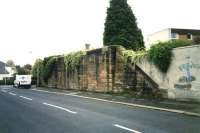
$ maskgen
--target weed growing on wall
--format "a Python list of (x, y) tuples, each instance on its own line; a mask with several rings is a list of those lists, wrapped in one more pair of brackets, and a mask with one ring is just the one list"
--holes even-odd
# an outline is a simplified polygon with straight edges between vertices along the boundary
[(73, 70), (79, 66), (81, 57), (87, 54), (86, 53), (85, 51), (77, 51), (79, 52), (74, 52), (66, 55), (64, 56), (64, 60), (66, 69)]
[(174, 40), (166, 42), (159, 42), (159, 43), (152, 46), (148, 52), (148, 56), (149, 60), (153, 62), (158, 69), (164, 73), (166, 73), (171, 63), (172, 58), (173, 56), (172, 49), (174, 48), (186, 46), (192, 45), (192, 42), (190, 41)]
[(125, 61), (127, 62), (128, 58), (131, 58), (131, 62), (136, 63), (138, 62), (147, 55), (147, 51), (143, 50), (137, 51), (130, 50), (122, 49), (122, 53)]

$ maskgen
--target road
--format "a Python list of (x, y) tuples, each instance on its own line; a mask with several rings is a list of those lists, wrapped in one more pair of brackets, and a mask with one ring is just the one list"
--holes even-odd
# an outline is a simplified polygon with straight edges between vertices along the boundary
[(33, 89), (17, 89), (10, 87), (0, 87), (0, 133), (200, 133), (200, 118), (196, 117), (192, 117), (184, 115), (162, 111), (152, 110), (141, 108), (136, 108), (123, 105), (105, 102), (86, 99), (72, 96), (68, 95), (62, 95), (54, 94), (46, 92), (40, 92)]

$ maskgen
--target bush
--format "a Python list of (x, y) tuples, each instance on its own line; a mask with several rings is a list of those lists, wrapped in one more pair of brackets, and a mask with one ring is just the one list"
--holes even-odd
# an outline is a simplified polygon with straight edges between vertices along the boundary
[(36, 80), (38, 75), (39, 77), (41, 74), (41, 70), (42, 72), (41, 68), (42, 70), (43, 60), (39, 59), (37, 59), (34, 64), (31, 72), (32, 72), (32, 78)]
[[(6, 85), (13, 85), (14, 83), (15, 78), (13, 77), (9, 78), (6, 78)], [(2, 80), (0, 80), (0, 85), (5, 85), (5, 78)]]
[(57, 60), (57, 56), (50, 56), (52, 57), (48, 57), (44, 59), (43, 64), (41, 70), (42, 68), (41, 74), (44, 80), (47, 81), (48, 79), (51, 75), (54, 67)]
[(164, 42), (159, 42), (159, 43), (152, 46), (148, 52), (148, 56), (150, 60), (151, 61), (155, 64), (158, 69), (163, 72), (166, 73), (171, 63), (172, 58), (173, 56), (172, 49), (174, 48), (186, 46), (192, 45), (192, 41), (173, 40), (172, 41)]

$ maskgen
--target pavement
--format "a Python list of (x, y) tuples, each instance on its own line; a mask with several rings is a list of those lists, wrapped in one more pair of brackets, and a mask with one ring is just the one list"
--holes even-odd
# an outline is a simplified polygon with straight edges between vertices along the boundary
[(128, 106), (120, 104), (110, 103), (112, 102), (100, 101), (76, 96), (78, 92), (65, 91), (66, 96), (58, 93), (50, 93), (47, 91), (39, 91), (35, 88), (29, 89), (16, 89), (11, 87), (1, 86), (0, 89), (0, 133), (200, 133), (200, 118), (192, 116), (164, 111), (147, 109), (148, 108), (141, 108)]

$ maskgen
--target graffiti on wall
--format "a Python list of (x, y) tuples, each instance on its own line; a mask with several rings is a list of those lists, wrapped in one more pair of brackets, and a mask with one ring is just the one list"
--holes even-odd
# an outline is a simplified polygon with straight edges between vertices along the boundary
[(196, 78), (197, 77), (193, 76), (192, 71), (194, 69), (200, 69), (200, 64), (196, 64), (190, 61), (190, 57), (186, 57), (187, 60), (186, 61), (187, 63), (182, 64), (179, 66), (179, 70), (183, 73), (183, 75), (179, 77), (177, 82), (178, 83), (174, 84), (174, 88), (178, 89), (182, 89), (189, 90), (192, 88), (192, 82), (196, 80)]

